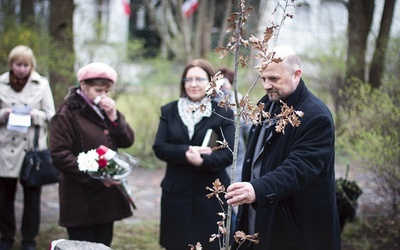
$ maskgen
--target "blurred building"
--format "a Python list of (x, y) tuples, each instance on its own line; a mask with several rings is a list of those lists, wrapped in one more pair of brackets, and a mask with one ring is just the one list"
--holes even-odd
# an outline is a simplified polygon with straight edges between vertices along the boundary
[(129, 25), (130, 11), (129, 0), (74, 0), (75, 6), (73, 21), (74, 25), (74, 48), (76, 53), (78, 66), (85, 64), (92, 61), (101, 61), (106, 62), (113, 66), (117, 65), (126, 54), (126, 48), (129, 37)]
[[(348, 11), (342, 0), (298, 0), (294, 2), (300, 6), (287, 8), (288, 13), (293, 14), (293, 19), (286, 18), (278, 37), (277, 44), (290, 46), (294, 48), (301, 54), (306, 54), (318, 49), (327, 49), (327, 46), (331, 46), (333, 42), (346, 42), (346, 35), (348, 19)], [(278, 2), (282, 3), (282, 1), (274, 1), (269, 0), (262, 19), (263, 24), (260, 28), (260, 35), (264, 31), (265, 27), (270, 26), (271, 21), (278, 25), (282, 15), (282, 9), (277, 7), (276, 12), (272, 15)], [(370, 38), (374, 40), (378, 35), (381, 18), (385, 1), (381, 0), (375, 0), (374, 16), (370, 34)], [(398, 0), (395, 7), (391, 31), (392, 36), (400, 36), (400, 5)]]
[[(160, 39), (145, 9), (144, 0), (75, 0), (74, 23), (75, 49), (79, 64), (95, 60), (105, 60), (114, 65), (126, 55), (126, 47), (129, 39), (142, 39), (145, 48), (160, 48)], [(342, 0), (299, 0), (294, 2), (300, 6), (288, 8), (289, 13), (293, 14), (293, 19), (287, 18), (281, 30), (277, 44), (292, 46), (301, 54), (309, 53), (310, 49), (323, 48), (329, 45), (334, 40), (340, 39), (345, 42), (347, 26), (348, 12)], [(271, 25), (271, 21), (278, 25), (282, 15), (280, 8), (272, 15), (278, 3), (282, 4), (285, 1), (269, 0), (260, 6), (266, 6), (261, 20), (259, 37), (266, 27)], [(379, 25), (384, 3), (380, 0), (375, 2), (375, 12), (372, 27), (371, 38), (375, 38), (379, 31)], [(400, 4), (397, 3), (393, 19), (391, 34), (400, 35)], [(146, 50), (144, 56), (153, 56), (151, 50)], [(159, 5), (162, 0), (153, 0), (152, 4)]]

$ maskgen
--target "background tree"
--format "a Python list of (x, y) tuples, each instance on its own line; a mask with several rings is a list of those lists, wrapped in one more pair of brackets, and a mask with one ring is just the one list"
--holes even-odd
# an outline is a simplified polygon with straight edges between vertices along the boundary
[(47, 63), (49, 59), (46, 52), (48, 49), (50, 41), (47, 30), (49, 29), (42, 24), (47, 23), (48, 9), (43, 8), (46, 4), (47, 0), (38, 0), (34, 1), (36, 8), (32, 8), (32, 1), (18, 1), (0, 0), (0, 69), (2, 73), (8, 70), (7, 65), (8, 53), (16, 46), (22, 44), (31, 47), (35, 54), (37, 61), (37, 70), (43, 75), (47, 75), (48, 70)]
[[(368, 82), (372, 87), (377, 88), (381, 85), (382, 76), (385, 69), (385, 57), (390, 36), (390, 30), (392, 23), (393, 15), (393, 11), (396, 0), (385, 0), (384, 9), (381, 16), (374, 15), (375, 5), (375, 0), (342, 0), (342, 2), (347, 8), (348, 12), (347, 35), (347, 44), (333, 44), (330, 46), (335, 46), (334, 51), (342, 56), (339, 60), (344, 60), (345, 67), (337, 66), (341, 68), (330, 67), (325, 73), (336, 69), (336, 73), (329, 78), (327, 78), (329, 83), (327, 87), (332, 99), (335, 113), (337, 114), (336, 123), (339, 133), (341, 132), (342, 116), (342, 112), (348, 112), (351, 105), (348, 103), (349, 97), (346, 90), (353, 82), (349, 79), (355, 78), (363, 82)], [(372, 31), (372, 19), (380, 19), (379, 28), (380, 26), (379, 34), (375, 36)], [(371, 65), (369, 57), (367, 51), (374, 51)], [(336, 58), (330, 53), (325, 60), (328, 58)], [(343, 46), (346, 48), (344, 54), (342, 50)], [(374, 43), (374, 48), (369, 50), (372, 46)], [(369, 79), (365, 79), (368, 75)]]
[(50, 81), (53, 87), (53, 94), (56, 106), (58, 106), (62, 101), (68, 90), (68, 87), (74, 82), (75, 76), (72, 72), (74, 72), (74, 65), (75, 59), (73, 35), (73, 22), (74, 0), (50, 0), (50, 18), (49, 25), (50, 35), (53, 39), (52, 59), (52, 63), (50, 66)]
[(375, 5), (375, 0), (349, 0), (344, 2), (348, 10), (348, 28), (347, 32), (348, 38), (347, 57), (346, 80), (352, 78), (350, 77), (355, 77), (363, 81), (365, 80), (366, 66), (366, 58), (367, 42), (369, 33), (371, 29), (372, 22)]
[[(394, 13), (394, 9), (396, 0), (384, 0), (384, 8), (380, 20), (380, 30), (375, 42), (375, 47), (371, 65), (368, 71), (368, 60), (367, 55), (368, 37), (373, 35), (371, 32), (372, 19), (380, 17), (374, 16), (375, 4), (375, 0), (342, 0), (348, 10), (348, 24), (347, 39), (348, 37), (347, 50), (346, 75), (345, 80), (355, 77), (362, 81), (368, 81), (375, 89), (381, 85), (382, 76), (384, 68), (384, 61), (389, 39), (390, 31)], [(367, 75), (369, 78), (365, 79)]]
[(390, 29), (391, 29), (394, 12), (394, 9), (396, 0), (385, 0), (385, 2), (380, 24), (380, 28), (378, 36), (376, 40), (375, 50), (371, 64), (369, 74), (369, 81), (372, 87), (377, 88), (382, 85), (382, 77), (385, 63), (383, 63), (385, 60), (385, 55), (387, 51), (389, 41)]
[[(400, 179), (399, 138), (400, 134), (399, 127), (398, 111), (400, 87), (399, 78), (399, 37), (389, 37), (388, 18), (393, 18), (392, 14), (384, 10), (382, 16), (378, 40), (387, 34), (385, 44), (377, 42), (375, 46), (375, 53), (381, 53), (378, 69), (381, 73), (379, 86), (376, 81), (361, 80), (351, 70), (353, 65), (349, 65), (350, 58), (353, 53), (349, 51), (350, 43), (347, 47), (335, 44), (319, 55), (318, 60), (321, 70), (319, 74), (321, 86), (325, 85), (331, 95), (335, 109), (336, 141), (336, 146), (338, 158), (338, 165), (352, 161), (351, 165), (356, 166), (365, 171), (371, 178), (369, 185), (384, 201), (380, 206), (380, 215), (394, 214), (398, 216), (400, 209)], [(363, 60), (365, 70), (367, 63), (365, 58), (358, 58)], [(388, 8), (389, 4), (386, 0), (384, 9)], [(371, 65), (370, 74), (372, 74), (373, 67)], [(351, 42), (350, 36), (347, 42)], [(351, 78), (343, 78), (344, 75)], [(351, 32), (358, 32), (356, 29)], [(346, 61), (347, 65), (343, 67)], [(385, 46), (383, 50), (381, 46)]]
[(34, 1), (21, 1), (21, 19), (22, 23), (25, 23), (28, 27), (33, 28), (34, 26), (33, 17), (34, 19)]
[(176, 58), (181, 61), (186, 61), (196, 57), (202, 56), (202, 51), (206, 51), (209, 52), (209, 43), (212, 24), (215, 7), (216, 1), (199, 1), (197, 9), (200, 14), (195, 13), (185, 16), (181, 9), (184, 1), (183, 0), (171, 1), (158, 1), (144, 0), (143, 2), (150, 17), (151, 21), (155, 24), (155, 28), (161, 39), (161, 45), (162, 57), (166, 58), (171, 57)]
[[(227, 23), (226, 19), (233, 9), (231, 1), (198, 1), (197, 9), (186, 17), (181, 8), (184, 2), (183, 0), (171, 1), (162, 1), (142, 0), (145, 6), (149, 16), (161, 40), (161, 49), (163, 58), (174, 58), (182, 62), (188, 61), (194, 58), (208, 58), (210, 52), (216, 47), (226, 42), (225, 31)], [(256, 8), (255, 14), (248, 23), (249, 26), (247, 31), (252, 34), (257, 34), (261, 9), (260, 6), (261, 0), (252, 0), (247, 4)]]
[(20, 44), (26, 45), (32, 48), (38, 61), (37, 70), (43, 75), (48, 77), (50, 82), (56, 105), (60, 104), (67, 92), (67, 88), (74, 80), (74, 63), (73, 34), (72, 30), (73, 10), (74, 5), (73, 0), (42, 0), (22, 1), (0, 0), (0, 35), (1, 39), (0, 48), (0, 59), (2, 72), (7, 71), (7, 62), (8, 54), (12, 48)]

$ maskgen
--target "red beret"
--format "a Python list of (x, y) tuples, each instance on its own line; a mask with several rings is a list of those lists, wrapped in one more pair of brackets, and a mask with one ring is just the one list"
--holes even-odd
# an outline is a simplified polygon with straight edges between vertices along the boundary
[(103, 78), (111, 80), (114, 84), (116, 83), (117, 79), (117, 74), (115, 70), (113, 68), (106, 64), (101, 62), (93, 62), (79, 69), (77, 73), (77, 77), (79, 82), (83, 80), (95, 78)]

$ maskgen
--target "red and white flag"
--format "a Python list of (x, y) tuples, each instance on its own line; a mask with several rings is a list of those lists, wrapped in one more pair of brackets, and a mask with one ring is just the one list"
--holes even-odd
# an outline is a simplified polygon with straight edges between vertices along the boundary
[(186, 17), (190, 17), (194, 12), (197, 9), (198, 5), (198, 0), (186, 0), (181, 7), (182, 11)]
[(122, 1), (124, 12), (127, 16), (131, 16), (131, 12), (130, 3), (129, 4), (128, 0), (122, 0)]

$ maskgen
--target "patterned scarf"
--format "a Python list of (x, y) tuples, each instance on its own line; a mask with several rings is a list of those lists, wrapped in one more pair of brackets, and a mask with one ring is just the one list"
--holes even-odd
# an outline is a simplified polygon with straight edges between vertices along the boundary
[(17, 78), (15, 74), (14, 74), (12, 70), (11, 69), (9, 79), (11, 88), (15, 91), (17, 92), (21, 92), (25, 86), (29, 78), (30, 74), (24, 78), (22, 79)]
[(194, 102), (190, 100), (186, 97), (187, 98), (180, 98), (178, 101), (178, 109), (179, 115), (183, 123), (184, 123), (188, 130), (188, 134), (190, 139), (192, 139), (194, 132), (194, 128), (196, 124), (200, 122), (203, 117), (210, 117), (212, 113), (211, 109), (212, 107), (211, 102), (209, 102), (208, 101), (206, 110), (202, 113), (198, 108), (196, 111), (190, 112), (186, 111), (192, 106), (197, 106), (201, 103), (205, 103), (208, 97), (204, 97), (200, 102)]

